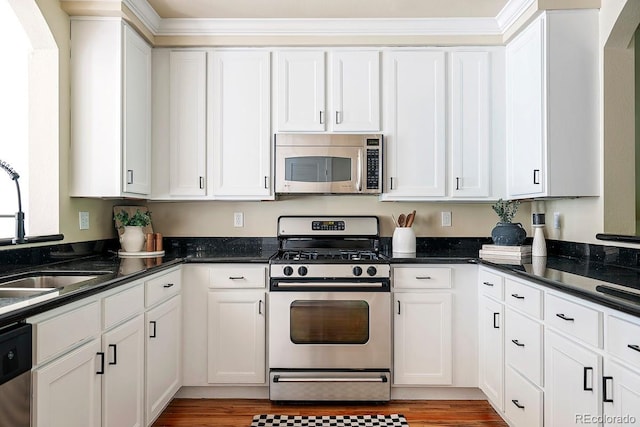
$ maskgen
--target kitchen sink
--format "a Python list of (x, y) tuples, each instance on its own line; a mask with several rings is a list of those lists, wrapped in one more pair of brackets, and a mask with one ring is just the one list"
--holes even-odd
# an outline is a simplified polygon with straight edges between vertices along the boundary
[(38, 275), (36, 276), (30, 276), (2, 283), (0, 283), (0, 289), (7, 287), (10, 288), (63, 288), (70, 285), (94, 279), (99, 275)]
[(22, 289), (26, 292), (40, 289), (45, 290), (57, 289), (62, 293), (76, 289), (105, 274), (111, 274), (111, 271), (68, 271), (53, 270), (49, 271), (41, 271), (26, 273), (8, 278), (4, 282), (0, 282), (0, 299), (8, 288), (13, 289), (17, 291)]
[[(4, 288), (0, 287), (0, 298), (26, 298), (46, 294), (57, 290), (53, 288), (40, 288), (36, 289), (22, 288)], [(54, 296), (59, 293), (55, 292)]]

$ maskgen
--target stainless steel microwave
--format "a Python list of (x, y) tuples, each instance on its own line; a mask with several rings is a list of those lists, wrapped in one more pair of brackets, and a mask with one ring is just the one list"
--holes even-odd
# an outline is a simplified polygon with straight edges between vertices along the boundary
[(316, 193), (335, 194), (380, 194), (382, 187), (382, 169), (383, 137), (379, 134), (302, 134), (280, 133), (275, 135), (275, 159), (276, 193), (285, 194), (301, 193), (310, 194)]

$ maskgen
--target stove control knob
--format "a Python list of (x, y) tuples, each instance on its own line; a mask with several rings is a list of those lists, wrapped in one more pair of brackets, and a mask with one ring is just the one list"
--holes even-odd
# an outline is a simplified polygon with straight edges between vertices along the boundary
[(354, 276), (360, 276), (362, 273), (362, 268), (358, 266), (354, 266), (352, 271)]
[(285, 268), (284, 266), (283, 272), (285, 276), (291, 276), (293, 273), (293, 268), (290, 266), (286, 266)]
[(370, 276), (375, 276), (377, 273), (377, 269), (373, 266), (371, 266), (367, 268), (367, 274)]
[(304, 276), (307, 275), (308, 270), (307, 267), (304, 266), (300, 266), (298, 269), (298, 273), (300, 276)]

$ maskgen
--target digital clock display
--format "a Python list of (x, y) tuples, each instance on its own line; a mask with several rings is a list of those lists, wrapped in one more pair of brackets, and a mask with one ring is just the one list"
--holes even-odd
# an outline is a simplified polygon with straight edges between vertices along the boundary
[(316, 231), (320, 230), (321, 231), (345, 231), (345, 221), (312, 221), (312, 230)]

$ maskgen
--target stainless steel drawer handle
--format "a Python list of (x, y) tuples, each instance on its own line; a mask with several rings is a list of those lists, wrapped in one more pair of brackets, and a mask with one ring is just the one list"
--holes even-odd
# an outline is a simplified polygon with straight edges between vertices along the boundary
[(525, 297), (523, 296), (521, 296), (517, 294), (511, 294), (511, 296), (517, 299), (525, 299)]
[(557, 313), (556, 316), (566, 321), (572, 321), (576, 320), (574, 318), (566, 317), (565, 314), (561, 313)]
[(513, 339), (512, 341), (516, 346), (521, 347), (525, 347), (525, 344), (520, 343), (517, 339)]
[(520, 404), (518, 400), (514, 399), (513, 401), (512, 399), (512, 402), (517, 408), (521, 409), (525, 409), (525, 406)]
[(485, 285), (491, 287), (495, 286), (494, 285), (493, 283), (487, 282), (486, 281), (482, 283)]
[(360, 378), (356, 377), (352, 378), (348, 377), (330, 377), (326, 378), (320, 377), (283, 377), (279, 375), (275, 375), (273, 379), (273, 383), (309, 383), (350, 382), (375, 383), (385, 383), (389, 381), (385, 376), (375, 377), (364, 377)]
[(640, 346), (635, 344), (630, 344), (628, 345), (627, 346), (627, 347), (635, 351), (640, 352)]
[(243, 276), (230, 276), (229, 279), (232, 280), (243, 280), (246, 278)]

